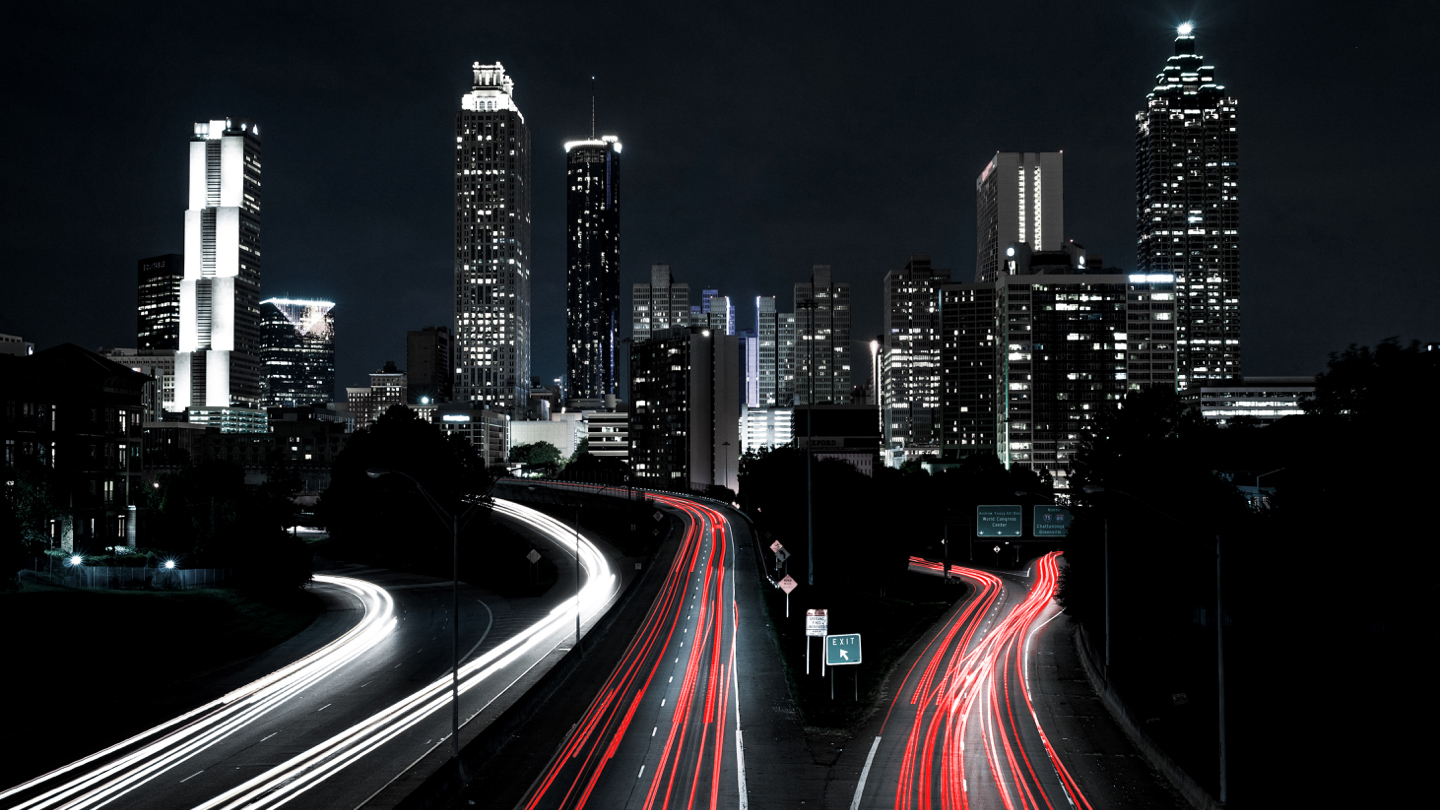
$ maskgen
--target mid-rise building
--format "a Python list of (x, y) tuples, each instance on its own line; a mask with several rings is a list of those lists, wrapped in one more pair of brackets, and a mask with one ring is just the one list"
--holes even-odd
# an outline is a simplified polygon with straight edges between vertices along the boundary
[(794, 410), (790, 408), (767, 408), (751, 409), (747, 408), (743, 412), (741, 430), (742, 454), (769, 450), (790, 445), (793, 440), (793, 430)]
[(266, 408), (290, 408), (331, 402), (335, 396), (334, 303), (329, 301), (273, 298), (261, 302), (262, 345), (261, 351), (262, 401)]
[(133, 348), (113, 348), (100, 353), (107, 359), (152, 378), (153, 384), (147, 386), (144, 392), (144, 420), (148, 422), (165, 420), (165, 413), (178, 411), (175, 405), (175, 351), (161, 351), (157, 353), (143, 353)]
[(29, 356), (34, 354), (34, 344), (24, 340), (19, 336), (0, 334), (0, 355), (23, 356)]
[(630, 443), (629, 411), (626, 403), (611, 395), (600, 398), (572, 399), (567, 402), (566, 413), (579, 413), (584, 423), (589, 454), (602, 458), (614, 458), (628, 463)]
[(812, 407), (798, 405), (794, 410), (794, 439), (796, 447), (802, 450), (809, 448), (815, 460), (833, 459), (846, 462), (864, 475), (872, 476), (880, 455), (882, 441), (880, 424), (874, 406), (857, 404), (835, 405), (826, 404)]
[(997, 152), (976, 180), (977, 214), (977, 246), (976, 281), (994, 281), (1000, 273), (1003, 261), (1002, 252), (1009, 244), (1024, 243), (1034, 252), (1059, 250), (1064, 237), (1063, 208), (1063, 152)]
[(180, 289), (184, 274), (185, 255), (181, 254), (168, 254), (139, 260), (137, 276), (137, 349), (147, 355), (162, 352), (175, 352), (179, 347), (180, 315)]
[(261, 144), (258, 125), (246, 119), (226, 119), (197, 123), (190, 143), (189, 206), (185, 214), (185, 257), (180, 289), (179, 340), (176, 362), (175, 400), (178, 408), (188, 409), (190, 421), (216, 426), (223, 431), (264, 431), (267, 421), (260, 405), (261, 164)]
[(1215, 71), (1195, 51), (1195, 39), (1187, 23), (1175, 39), (1175, 50), (1147, 97), (1145, 109), (1136, 114), (1137, 274), (1173, 274), (1176, 294), (1177, 389), (1241, 376), (1240, 257), (1238, 174), (1238, 101), (1215, 81)]
[(630, 368), (632, 401), (630, 424), (632, 470), (637, 481), (656, 488), (689, 491), (720, 485), (737, 490), (740, 443), (739, 352), (737, 338), (698, 325), (653, 332), (647, 340), (632, 343)]
[(1256, 377), (1252, 376), (1191, 386), (1183, 392), (1184, 399), (1199, 405), (1202, 417), (1227, 427), (1240, 417), (1253, 419), (1263, 427), (1287, 416), (1302, 415), (1304, 411), (1302, 404), (1313, 395), (1315, 388), (1315, 377)]
[(913, 256), (904, 268), (887, 272), (882, 285), (883, 332), (880, 338), (878, 388), (883, 415), (884, 449), (892, 463), (939, 455), (941, 387), (940, 287), (950, 282), (950, 270), (932, 267), (928, 256)]
[(729, 296), (721, 296), (718, 290), (707, 289), (702, 291), (700, 308), (698, 313), (701, 317), (697, 320), (693, 320), (691, 325), (699, 324), (716, 331), (729, 335), (735, 334), (735, 309)]
[(651, 333), (669, 329), (673, 327), (690, 325), (690, 295), (688, 283), (675, 283), (669, 265), (651, 265), (651, 282), (634, 284), (632, 290), (632, 340), (638, 341), (647, 339)]
[(353, 419), (353, 430), (357, 431), (368, 427), (386, 413), (392, 405), (405, 405), (408, 389), (406, 372), (398, 369), (393, 361), (387, 361), (382, 368), (369, 375), (370, 386), (347, 388), (347, 409)]
[(566, 142), (567, 234), (567, 371), (571, 397), (593, 398), (616, 394), (616, 347), (620, 299), (620, 204), (619, 193), (621, 144), (616, 136), (594, 137), (590, 139)]
[(794, 284), (794, 295), (797, 337), (796, 358), (796, 404), (848, 404), (852, 389), (850, 339), (851, 316), (849, 282), (834, 282), (829, 265), (814, 265), (810, 281)]
[(1173, 350), (1162, 349), (1171, 342), (1153, 340), (1157, 332), (1146, 333), (1145, 351), (1132, 352), (1131, 313), (1161, 319), (1146, 326), (1153, 331), (1167, 325), (1169, 314), (1151, 308), (1174, 299), (1173, 280), (1166, 274), (1124, 274), (1105, 268), (1099, 257), (1086, 257), (1081, 247), (1070, 242), (1065, 250), (1031, 253), (1028, 245), (1017, 243), (1006, 248), (1006, 262), (997, 281), (941, 286), (942, 372), (942, 460), (951, 461), (973, 454), (994, 453), (1007, 468), (1018, 464), (1051, 475), (1062, 490), (1070, 460), (1105, 408), (1114, 406), (1128, 391), (1154, 384), (1172, 385), (1161, 370), (1147, 380), (1130, 380), (1131, 358), (1143, 356), (1148, 367), (1173, 363)]
[(407, 373), (408, 385), (407, 402), (413, 405), (449, 402), (453, 397), (453, 349), (454, 343), (449, 329), (443, 326), (434, 326), (407, 332)]
[(508, 415), (484, 408), (477, 408), (471, 403), (452, 403), (434, 406), (433, 421), (446, 435), (459, 435), (469, 441), (487, 467), (502, 465), (507, 461), (510, 419)]
[(474, 63), (472, 90), (463, 96), (455, 120), (455, 398), (505, 413), (523, 414), (528, 402), (531, 362), (531, 151), (529, 130), (514, 100), (513, 82), (500, 63), (485, 65)]
[(759, 340), (753, 330), (742, 330), (738, 336), (741, 358), (742, 383), (741, 388), (742, 402), (746, 408), (761, 408), (760, 398), (759, 369), (760, 363)]

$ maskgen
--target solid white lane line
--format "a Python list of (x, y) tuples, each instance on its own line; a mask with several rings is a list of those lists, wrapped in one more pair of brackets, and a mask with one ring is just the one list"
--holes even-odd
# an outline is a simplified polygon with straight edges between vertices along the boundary
[(199, 775), (205, 771), (202, 769), (189, 776), (184, 779), (180, 780), (181, 785), (182, 784)]
[(881, 736), (877, 736), (874, 740), (863, 769), (861, 773), (857, 788), (850, 806), (850, 810), (859, 810), (860, 805), (866, 782), (881, 740)]

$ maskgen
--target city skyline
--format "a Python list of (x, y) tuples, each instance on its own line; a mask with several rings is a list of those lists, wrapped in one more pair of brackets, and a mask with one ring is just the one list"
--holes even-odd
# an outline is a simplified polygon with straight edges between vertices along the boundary
[[(774, 224), (762, 224), (754, 240), (710, 239), (735, 224), (726, 217), (756, 215), (755, 206), (735, 208), (734, 184), (722, 183), (713, 201), (677, 208), (658, 189), (686, 165), (670, 145), (688, 107), (671, 93), (658, 96), (673, 109), (662, 126), (641, 125), (652, 106), (636, 107), (646, 88), (623, 60), (600, 72), (601, 130), (627, 132), (627, 160), (643, 162), (654, 179), (648, 188), (635, 187), (627, 220), (627, 263), (622, 269), (622, 284), (643, 279), (649, 264), (668, 260), (693, 288), (718, 287), (737, 301), (756, 295), (785, 295), (782, 288), (804, 278), (812, 264), (826, 262), (857, 288), (853, 351), (879, 328), (880, 307), (868, 291), (907, 255), (928, 252), (938, 265), (966, 269), (975, 249), (966, 224), (974, 215), (964, 187), (997, 149), (1065, 149), (1068, 195), (1087, 201), (1067, 216), (1068, 238), (1076, 238), (1120, 268), (1131, 270), (1128, 250), (1133, 212), (1134, 112), (1156, 69), (1172, 52), (1174, 26), (1180, 19), (1139, 18), (1113, 9), (1108, 12), (1065, 12), (1059, 16), (1103, 35), (1106, 54), (1093, 69), (1087, 66), (1071, 79), (1050, 70), (1025, 75), (1044, 75), (1049, 83), (1032, 104), (1059, 113), (1063, 94), (1086, 86), (1098, 93), (1093, 77), (1102, 72), (1108, 86), (1068, 123), (1060, 120), (1044, 128), (1024, 112), (1000, 113), (958, 146), (908, 148), (891, 173), (917, 192), (916, 200), (881, 215), (885, 225), (857, 231), (847, 213), (832, 217), (834, 224), (817, 228), (811, 221), (819, 214), (833, 215), (847, 195), (815, 195), (824, 200), (798, 210), (787, 195), (750, 194), (752, 201), (774, 200), (803, 219), (787, 214)], [(1281, 37), (1276, 44), (1283, 51), (1264, 59), (1246, 53), (1245, 44), (1282, 21), (1274, 14), (1222, 6), (1199, 14), (1196, 31), (1207, 62), (1218, 66), (1230, 91), (1267, 115), (1246, 122), (1246, 277), (1243, 283), (1245, 312), (1265, 312), (1264, 317), (1246, 316), (1246, 371), (1253, 373), (1309, 373), (1319, 368), (1329, 348), (1352, 341), (1373, 341), (1390, 333), (1427, 338), (1435, 319), (1419, 307), (1433, 281), (1408, 274), (1404, 283), (1418, 288), (1396, 306), (1351, 306), (1354, 294), (1327, 296), (1320, 291), (1342, 289), (1340, 277), (1347, 256), (1391, 264), (1384, 241), (1324, 210), (1323, 201), (1334, 194), (1317, 193), (1310, 178), (1295, 173), (1295, 157), (1279, 160), (1281, 137), (1273, 122), (1313, 101), (1320, 89), (1284, 67), (1283, 60), (1298, 45)], [(340, 164), (307, 167), (305, 126), (316, 120), (314, 114), (275, 116), (276, 103), (250, 104), (268, 85), (233, 80), (203, 98), (191, 97), (165, 128), (156, 129), (170, 108), (148, 113), (153, 141), (170, 141), (164, 133), (202, 116), (237, 109), (267, 123), (267, 134), (284, 133), (282, 147), (271, 146), (271, 168), (287, 179), (267, 189), (266, 206), (285, 206), (286, 229), (274, 241), (267, 233), (266, 289), (298, 291), (339, 301), (356, 323), (337, 348), (340, 380), (353, 383), (385, 357), (399, 355), (404, 328), (444, 321), (446, 281), (435, 282), (432, 239), (416, 251), (388, 225), (375, 229), (384, 241), (371, 256), (356, 257), (354, 246), (369, 239), (323, 240), (340, 248), (324, 254), (316, 253), (328, 212), (298, 212), (286, 197), (321, 173), (338, 171)], [(567, 76), (532, 57), (518, 57), (509, 45), (458, 44), (441, 48), (447, 55), (442, 76), (438, 63), (423, 83), (404, 76), (393, 81), (421, 94), (428, 109), (453, 96), (458, 48), (464, 62), (501, 59), (517, 77), (545, 135), (535, 135), (537, 161), (549, 161), (549, 168), (536, 167), (536, 321), (552, 321), (563, 313), (557, 286), (562, 280), (554, 190), (546, 192), (544, 176), (558, 177), (564, 135), (580, 130), (589, 73)], [(121, 270), (137, 258), (180, 249), (178, 229), (151, 213), (151, 208), (174, 217), (176, 192), (161, 187), (157, 182), (133, 212), (123, 215), (125, 256), (88, 260), (85, 268), (104, 267), (92, 291), (81, 290), (74, 311), (94, 313), (82, 304), (103, 289), (125, 289)], [(28, 313), (0, 308), (8, 330), (44, 346), (67, 340), (96, 345), (128, 344), (120, 316), (87, 317), (62, 330), (69, 312)], [(554, 336), (536, 332), (533, 375), (547, 380), (559, 374), (565, 356)], [(1277, 199), (1300, 194), (1317, 212), (1303, 223), (1277, 217)], [(392, 273), (399, 266), (408, 282), (395, 296), (358, 295), (362, 287), (373, 292), (380, 280), (374, 272)], [(1287, 273), (1302, 267), (1314, 275), (1315, 294), (1299, 298), (1286, 294)], [(41, 301), (55, 301), (51, 282), (40, 274), (20, 279), (21, 289)], [(1338, 23), (1322, 16), (1307, 21), (1310, 39), (1323, 43), (1340, 34)], [(906, 137), (926, 145), (950, 128), (939, 118), (933, 126), (907, 127)], [(384, 162), (402, 167), (427, 160), (401, 140)], [(147, 172), (176, 175), (174, 156), (160, 151), (142, 162)], [(1338, 177), (1350, 199), (1367, 199), (1369, 180), (1342, 172)], [(1329, 49), (1345, 68), (1351, 65), (1350, 50), (1373, 56), (1373, 40), (1362, 37), (1344, 50)], [(963, 84), (945, 79), (948, 68), (940, 67), (935, 85), (942, 94), (967, 93)], [(898, 80), (919, 67), (901, 59), (886, 65), (884, 74)], [(1321, 134), (1309, 133), (1298, 145), (1304, 155), (1325, 150)], [(393, 207), (382, 201), (374, 213), (355, 221), (393, 221)], [(404, 327), (378, 331), (375, 318), (380, 312), (403, 320)], [(914, 104), (922, 100), (915, 90), (895, 94), (884, 104)], [(833, 86), (807, 71), (798, 80), (830, 93)], [(812, 177), (807, 162), (782, 172), (790, 180)], [(790, 143), (790, 118), (776, 122), (779, 145)], [(438, 130), (432, 113), (428, 124), (407, 128), (432, 139)], [(1337, 69), (1334, 78), (1347, 88), (1357, 81), (1355, 71)], [(31, 241), (21, 235), (21, 258), (37, 263)], [(826, 155), (844, 155), (828, 134), (821, 139)], [(880, 184), (882, 198), (894, 201), (901, 186)], [(420, 261), (393, 262), (389, 257), (399, 248)], [(1425, 205), (1400, 207), (1402, 217), (1419, 216)], [(868, 137), (879, 145), (891, 137), (879, 128)], [(705, 234), (715, 250), (699, 251), (698, 234)], [(419, 208), (428, 211), (435, 205), (433, 188)], [(1331, 235), (1344, 246), (1338, 250), (1322, 249)], [(760, 165), (774, 166), (774, 158), (756, 152)], [(751, 38), (749, 49), (765, 48), (765, 38)], [(715, 220), (695, 227), (702, 212)], [(736, 329), (753, 327), (742, 314)], [(733, 161), (733, 153), (722, 151), (722, 161)], [(756, 100), (764, 110), (770, 102), (763, 96)]]

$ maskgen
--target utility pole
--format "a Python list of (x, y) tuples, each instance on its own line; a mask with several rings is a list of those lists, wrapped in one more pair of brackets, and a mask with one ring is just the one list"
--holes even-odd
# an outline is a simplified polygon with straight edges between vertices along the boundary
[(815, 312), (817, 304), (814, 298), (814, 285), (812, 280), (810, 301), (795, 302), (797, 310), (810, 310), (807, 319), (810, 327), (809, 348), (810, 359), (808, 371), (808, 405), (806, 415), (807, 430), (806, 459), (807, 501), (807, 551), (808, 585), (814, 586), (813, 511), (813, 420), (815, 399), (814, 388), (815, 354)]
[(1223, 638), (1224, 616), (1223, 609), (1221, 569), (1221, 542), (1218, 534), (1216, 540), (1216, 605), (1218, 692), (1219, 767), (1219, 800), (1222, 805), (1226, 802), (1228, 789), (1227, 780), (1225, 685), (1224, 647)]
[(1109, 677), (1108, 673), (1111, 663), (1111, 630), (1110, 589), (1108, 547), (1108, 515), (1104, 518), (1103, 551), (1104, 577), (1105, 655), (1105, 678), (1108, 683)]

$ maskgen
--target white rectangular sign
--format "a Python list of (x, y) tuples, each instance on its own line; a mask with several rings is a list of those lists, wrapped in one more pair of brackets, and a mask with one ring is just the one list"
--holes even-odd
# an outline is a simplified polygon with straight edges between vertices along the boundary
[(806, 617), (806, 635), (812, 637), (825, 637), (828, 633), (828, 609), (808, 609)]

